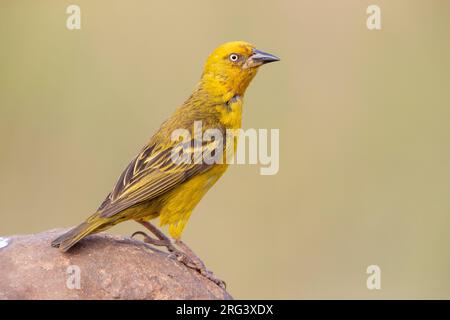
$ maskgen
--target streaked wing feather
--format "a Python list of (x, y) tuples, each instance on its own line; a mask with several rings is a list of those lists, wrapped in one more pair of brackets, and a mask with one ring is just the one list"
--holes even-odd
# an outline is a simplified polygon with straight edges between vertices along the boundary
[[(194, 176), (210, 169), (213, 165), (193, 162), (191, 163), (177, 163), (173, 162), (171, 156), (174, 145), (164, 149), (158, 148), (153, 145), (148, 145), (142, 150), (123, 172), (117, 182), (112, 191), (99, 208), (102, 217), (110, 217), (128, 208), (143, 202), (151, 200), (170, 190)], [(208, 144), (203, 143), (202, 150), (213, 148), (216, 144), (213, 142)], [(194, 153), (195, 149), (191, 148), (190, 152)], [(188, 145), (194, 145), (191, 140)]]

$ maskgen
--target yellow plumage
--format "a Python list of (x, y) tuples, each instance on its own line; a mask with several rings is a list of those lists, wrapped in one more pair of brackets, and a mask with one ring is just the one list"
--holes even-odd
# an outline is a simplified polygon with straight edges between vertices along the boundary
[(131, 219), (138, 220), (149, 220), (159, 216), (161, 225), (168, 225), (170, 234), (175, 240), (179, 238), (193, 210), (204, 195), (208, 191), (227, 169), (228, 164), (182, 163), (174, 163), (171, 157), (171, 152), (178, 142), (170, 140), (172, 132), (177, 129), (186, 129), (193, 133), (195, 121), (202, 121), (202, 132), (208, 129), (217, 129), (224, 133), (228, 129), (237, 129), (241, 127), (243, 97), (247, 87), (255, 75), (259, 66), (267, 62), (276, 61), (276, 57), (258, 51), (250, 44), (239, 41), (227, 43), (217, 48), (208, 58), (200, 81), (192, 94), (159, 129), (153, 136), (148, 143), (122, 173), (113, 189), (96, 212), (83, 223), (55, 240), (52, 245), (60, 247), (63, 251), (67, 250), (86, 235), (104, 230), (120, 222)]

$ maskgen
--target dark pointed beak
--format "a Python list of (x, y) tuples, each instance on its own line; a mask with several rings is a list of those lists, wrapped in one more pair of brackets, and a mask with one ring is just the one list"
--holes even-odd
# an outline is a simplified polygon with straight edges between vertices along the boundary
[(259, 62), (262, 64), (270, 63), (271, 62), (279, 61), (281, 60), (277, 57), (271, 54), (255, 49), (253, 49), (253, 53), (251, 56), (252, 60), (256, 61), (254, 62)]
[(272, 62), (278, 61), (281, 60), (277, 57), (271, 54), (255, 49), (254, 48), (252, 53), (244, 64), (243, 67), (245, 69), (258, 67), (264, 64), (266, 64)]

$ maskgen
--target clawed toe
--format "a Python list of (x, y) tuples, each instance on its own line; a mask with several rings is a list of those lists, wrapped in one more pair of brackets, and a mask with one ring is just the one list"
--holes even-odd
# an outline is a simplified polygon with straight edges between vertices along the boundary
[(208, 279), (213, 282), (220, 287), (225, 290), (226, 288), (226, 282), (218, 278), (210, 271), (206, 269), (201, 269), (203, 270), (199, 270), (199, 271), (202, 275)]
[(222, 280), (214, 276), (213, 272), (207, 270), (204, 264), (199, 259), (197, 263), (195, 262), (198, 260), (194, 260), (190, 257), (185, 252), (178, 250), (170, 252), (169, 257), (175, 259), (189, 268), (193, 269), (220, 287), (226, 290), (226, 283)]
[(195, 263), (183, 252), (175, 249), (175, 250), (171, 252), (168, 256), (169, 258), (174, 259), (178, 261), (188, 267), (196, 270), (198, 269)]
[(206, 269), (205, 265), (197, 255), (181, 240), (176, 240), (174, 245), (171, 240), (149, 222), (143, 221), (138, 221), (158, 238), (154, 238), (147, 234), (141, 231), (134, 232), (131, 237), (133, 238), (138, 235), (143, 236), (143, 241), (146, 243), (158, 246), (165, 246), (169, 252), (168, 257), (176, 260), (183, 264), (187, 267), (195, 270), (208, 279), (220, 287), (226, 290), (226, 283), (222, 280), (215, 277), (213, 273)]

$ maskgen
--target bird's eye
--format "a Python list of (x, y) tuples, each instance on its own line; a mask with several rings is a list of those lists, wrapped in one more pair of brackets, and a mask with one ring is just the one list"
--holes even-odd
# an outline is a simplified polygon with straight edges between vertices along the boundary
[(239, 60), (239, 55), (234, 53), (232, 53), (231, 55), (230, 53), (229, 59), (231, 62), (235, 62)]

